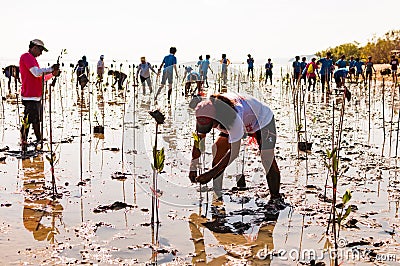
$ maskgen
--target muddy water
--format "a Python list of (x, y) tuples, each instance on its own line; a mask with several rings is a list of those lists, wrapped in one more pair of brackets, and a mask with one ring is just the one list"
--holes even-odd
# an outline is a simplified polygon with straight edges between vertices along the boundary
[[(194, 126), (194, 113), (188, 106), (188, 99), (181, 96), (182, 84), (174, 85), (173, 103), (168, 107), (163, 94), (157, 104), (130, 83), (126, 91), (117, 91), (105, 83), (100, 90), (93, 83), (82, 91), (76, 90), (71, 72), (62, 76), (52, 93), (52, 126), (56, 159), (55, 171), (58, 199), (52, 199), (50, 163), (46, 158), (50, 146), (44, 144), (43, 152), (24, 160), (9, 152), (4, 152), (6, 159), (0, 166), (0, 238), (0, 264), (92, 264), (105, 265), (164, 264), (219, 264), (292, 265), (311, 262), (310, 255), (300, 256), (306, 251), (315, 250), (318, 260), (330, 264), (329, 254), (322, 255), (322, 250), (330, 245), (332, 238), (325, 236), (331, 204), (323, 200), (325, 188), (328, 200), (332, 197), (331, 181), (325, 186), (327, 175), (322, 156), (331, 146), (332, 123), (338, 125), (343, 97), (328, 97), (319, 92), (305, 92), (305, 104), (307, 135), (313, 145), (311, 153), (298, 152), (293, 98), (289, 90), (276, 79), (274, 86), (264, 86), (257, 83), (237, 82), (237, 75), (230, 82), (230, 89), (251, 94), (265, 101), (274, 110), (279, 134), (276, 153), (282, 176), (282, 191), (289, 206), (279, 212), (270, 209), (267, 203), (269, 196), (264, 173), (254, 143), (243, 144), (240, 156), (225, 172), (223, 202), (214, 201), (212, 192), (200, 192), (199, 185), (191, 184), (187, 177)], [(396, 159), (397, 122), (399, 100), (397, 91), (386, 87), (384, 109), (382, 105), (381, 83), (372, 83), (370, 97), (366, 88), (351, 84), (352, 99), (345, 109), (341, 156), (341, 168), (348, 168), (339, 179), (338, 196), (351, 189), (353, 197), (350, 202), (354, 209), (347, 220), (355, 219), (353, 228), (340, 228), (342, 251), (346, 252), (355, 247), (362, 255), (360, 259), (350, 260), (344, 255), (344, 264), (396, 264), (393, 259), (400, 260), (398, 225), (399, 198), (398, 163)], [(166, 155), (164, 171), (158, 175), (158, 199), (159, 225), (151, 227), (152, 148), (155, 137), (155, 122), (147, 112), (159, 107), (167, 118), (158, 135), (158, 148), (164, 147)], [(3, 101), (0, 125), (1, 148), (9, 145), (9, 151), (19, 151), (17, 98), (7, 94), (7, 99)], [(237, 176), (242, 173), (242, 161), (244, 148), (244, 171), (249, 189), (245, 191), (232, 191)], [(212, 135), (207, 137), (205, 168), (210, 168)], [(49, 114), (46, 108), (44, 135), (49, 136)], [(104, 134), (94, 134), (92, 128), (97, 125), (104, 125)], [(281, 251), (273, 256), (263, 256), (262, 249)], [(112, 205), (117, 209), (98, 213), (99, 207)], [(213, 93), (218, 86), (211, 82), (208, 94)], [(385, 138), (383, 134), (383, 111), (385, 116)], [(394, 103), (392, 124), (392, 94)]]

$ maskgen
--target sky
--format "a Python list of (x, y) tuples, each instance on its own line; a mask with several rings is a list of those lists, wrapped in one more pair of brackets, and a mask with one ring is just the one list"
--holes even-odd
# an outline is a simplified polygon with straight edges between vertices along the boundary
[(199, 55), (211, 54), (211, 58), (220, 59), (222, 52), (233, 62), (244, 62), (250, 53), (255, 59), (256, 63), (265, 63), (268, 58), (291, 58), (297, 55), (307, 55), (341, 44), (356, 41), (364, 44), (375, 35), (380, 36), (392, 29), (400, 29), (400, 20), (397, 13), (400, 8), (400, 1), (396, 0), (336, 0), (332, 1), (320, 0), (199, 0), (195, 1), (185, 0), (67, 0), (43, 0), (39, 1), (15, 0), (2, 5), (0, 17), (2, 24), (2, 35), (0, 62), (14, 60), (17, 65), (20, 55), (28, 50), (29, 41), (36, 38), (41, 39), (49, 50), (40, 57), (37, 61), (55, 61), (63, 48), (69, 53), (64, 56), (65, 61), (76, 61), (84, 54), (91, 61), (97, 61), (101, 54), (105, 54), (105, 62), (139, 61), (141, 56), (145, 56), (151, 62), (158, 62), (169, 53), (169, 47), (176, 46), (178, 63), (197, 61)]

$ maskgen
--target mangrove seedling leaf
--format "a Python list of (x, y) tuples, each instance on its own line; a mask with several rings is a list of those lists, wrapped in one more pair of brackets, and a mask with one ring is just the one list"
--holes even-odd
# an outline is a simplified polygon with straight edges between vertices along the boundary
[(344, 204), (345, 204), (349, 202), (352, 196), (350, 191), (351, 190), (347, 189), (342, 198), (343, 205)]
[(342, 218), (342, 220), (344, 220), (348, 217), (352, 210), (351, 206), (347, 206), (349, 207), (347, 208), (345, 213)]

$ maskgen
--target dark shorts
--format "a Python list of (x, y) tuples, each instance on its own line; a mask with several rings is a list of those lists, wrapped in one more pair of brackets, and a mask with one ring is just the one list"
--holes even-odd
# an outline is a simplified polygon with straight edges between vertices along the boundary
[(275, 120), (276, 119), (272, 118), (271, 122), (267, 125), (253, 134), (251, 136), (255, 137), (259, 146), (260, 151), (261, 150), (274, 149), (275, 147), (277, 135), (276, 132)]
[(26, 100), (22, 100), (22, 104), (23, 104), (25, 108), (24, 113), (24, 118), (25, 120), (27, 116), (28, 118), (28, 123), (32, 124), (33, 123), (39, 123), (41, 120), (41, 113), (42, 109), (41, 106), (41, 102), (39, 101)]
[(294, 72), (294, 79), (297, 80), (298, 80), (300, 76), (300, 72)]
[(144, 78), (146, 77), (140, 76), (141, 83), (143, 83), (149, 78), (151, 77)]
[[(259, 150), (263, 150), (274, 149), (275, 147), (277, 135), (276, 132), (275, 120), (276, 119), (272, 118), (271, 122), (267, 125), (254, 133), (248, 135), (256, 139), (259, 146)], [(228, 138), (230, 136), (226, 133), (222, 132), (220, 132), (219, 136)]]

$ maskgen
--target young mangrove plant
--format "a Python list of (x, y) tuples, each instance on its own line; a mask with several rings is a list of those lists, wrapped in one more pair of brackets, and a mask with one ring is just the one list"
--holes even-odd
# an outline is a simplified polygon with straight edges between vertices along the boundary
[[(159, 173), (161, 173), (164, 167), (165, 156), (164, 149), (159, 150), (157, 149), (158, 139), (158, 128), (160, 124), (164, 124), (165, 120), (165, 116), (158, 110), (148, 112), (155, 119), (156, 123), (156, 128), (155, 143), (153, 149), (153, 162), (152, 166), (153, 172), (153, 187), (151, 188), (152, 192), (152, 210), (151, 223), (154, 227), (154, 222), (159, 223), (158, 206), (158, 196), (159, 192), (158, 187), (158, 182), (157, 178)], [(156, 222), (155, 220), (156, 217)]]
[[(345, 87), (342, 99), (342, 104), (340, 112), (339, 126), (337, 131), (337, 136), (335, 136), (335, 104), (332, 100), (332, 135), (331, 139), (332, 145), (332, 150), (326, 149), (326, 157), (324, 163), (327, 169), (332, 181), (332, 200), (331, 211), (329, 216), (327, 234), (329, 230), (330, 222), (332, 222), (332, 230), (334, 241), (334, 251), (336, 254), (334, 264), (336, 266), (338, 265), (337, 251), (338, 247), (337, 238), (338, 240), (338, 235), (337, 226), (341, 227), (340, 224), (348, 214), (346, 216), (347, 210), (343, 216), (343, 207), (340, 215), (338, 215), (336, 203), (338, 179), (348, 168), (339, 168), (340, 155), (341, 145), (341, 141), (343, 128), (345, 105), (346, 98), (349, 102), (351, 98), (351, 92)], [(345, 194), (342, 200), (342, 203), (347, 203), (351, 197), (350, 193)]]

